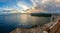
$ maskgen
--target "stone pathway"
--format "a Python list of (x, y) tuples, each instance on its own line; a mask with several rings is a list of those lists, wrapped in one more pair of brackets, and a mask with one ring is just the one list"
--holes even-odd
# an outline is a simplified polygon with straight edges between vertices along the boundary
[(42, 33), (42, 30), (40, 26), (37, 27), (28, 29), (24, 28), (17, 28), (11, 32), (9, 33)]

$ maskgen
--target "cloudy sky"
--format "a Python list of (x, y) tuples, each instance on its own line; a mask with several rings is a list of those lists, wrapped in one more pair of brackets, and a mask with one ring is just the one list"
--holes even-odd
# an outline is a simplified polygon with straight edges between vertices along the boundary
[(37, 7), (41, 7), (39, 8), (45, 10), (52, 12), (50, 11), (58, 12), (56, 11), (60, 12), (60, 0), (0, 0), (0, 8), (10, 8), (23, 9), (28, 9), (34, 5)]
[[(22, 9), (24, 7), (28, 7), (26, 6), (31, 7), (32, 5), (32, 4), (30, 0), (0, 0), (0, 8), (15, 8)], [(26, 4), (26, 5), (25, 6), (25, 4)]]
[[(40, 9), (42, 9), (42, 10), (50, 11), (50, 12), (60, 12), (60, 0), (35, 0), (33, 1), (33, 0), (31, 0), (34, 3), (35, 6), (40, 7)], [(35, 1), (35, 2), (34, 2)]]

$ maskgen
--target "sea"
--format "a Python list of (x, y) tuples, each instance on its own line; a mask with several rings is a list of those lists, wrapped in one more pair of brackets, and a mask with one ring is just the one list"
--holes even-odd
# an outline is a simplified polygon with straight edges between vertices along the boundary
[(0, 14), (0, 33), (8, 33), (12, 31), (18, 27), (21, 28), (29, 28), (35, 25), (43, 25), (49, 22), (50, 22), (50, 17), (42, 17), (32, 16), (29, 14), (23, 14), (19, 13), (16, 13), (12, 14)]

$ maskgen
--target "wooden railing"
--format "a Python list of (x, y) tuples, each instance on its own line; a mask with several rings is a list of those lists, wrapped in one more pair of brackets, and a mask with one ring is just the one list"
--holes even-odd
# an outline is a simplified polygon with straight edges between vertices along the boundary
[[(53, 25), (49, 27), (46, 27), (44, 31), (47, 33), (58, 33), (58, 31), (60, 28), (60, 20), (56, 21), (58, 22), (53, 23)], [(43, 33), (44, 33), (44, 32), (43, 31)]]

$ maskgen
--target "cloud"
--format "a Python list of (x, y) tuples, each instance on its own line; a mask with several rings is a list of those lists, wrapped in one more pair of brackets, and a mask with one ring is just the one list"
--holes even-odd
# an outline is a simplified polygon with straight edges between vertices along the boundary
[(29, 9), (31, 7), (27, 6), (27, 4), (23, 2), (20, 2), (16, 5), (22, 8), (24, 10)]
[(9, 8), (0, 8), (0, 10), (15, 10), (17, 9)]
[(48, 1), (45, 3), (41, 5), (43, 5), (47, 6), (42, 8), (49, 11), (55, 11), (60, 10), (60, 2), (59, 2), (56, 0), (52, 0)]
[(40, 3), (41, 5), (41, 0), (30, 0), (33, 4), (33, 6), (37, 6), (37, 2), (39, 6)]
[(32, 0), (32, 3), (36, 5), (36, 7), (41, 7), (39, 8), (45, 10), (50, 11), (55, 11), (53, 12), (57, 11), (57, 13), (60, 9), (60, 0)]
[(56, 0), (56, 2), (60, 2), (60, 0)]

